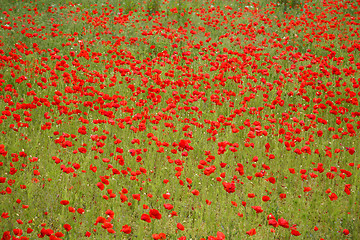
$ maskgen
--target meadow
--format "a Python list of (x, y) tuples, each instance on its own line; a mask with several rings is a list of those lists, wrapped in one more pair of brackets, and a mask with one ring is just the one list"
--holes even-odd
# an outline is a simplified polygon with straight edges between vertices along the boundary
[(249, 0), (148, 0), (100, 1), (77, 0), (56, 1), (46, 0), (20, 1), (11, 0), (0, 3), (0, 240), (19, 239), (206, 239), (210, 240), (239, 239), (360, 239), (360, 174), (359, 147), (360, 111), (358, 99), (360, 92), (360, 1), (306, 0), (253, 1)]

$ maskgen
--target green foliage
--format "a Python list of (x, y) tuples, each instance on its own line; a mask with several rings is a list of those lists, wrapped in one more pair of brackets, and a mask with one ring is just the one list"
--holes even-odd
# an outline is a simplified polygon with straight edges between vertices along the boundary
[(284, 13), (285, 12), (290, 8), (290, 9), (292, 8), (293, 9), (297, 7), (301, 6), (301, 4), (300, 0), (277, 0), (278, 4), (282, 5), (284, 9)]
[[(8, 212), (10, 218), (1, 217), (0, 234), (18, 228), (35, 230), (25, 236), (35, 239), (43, 228), (64, 233), (64, 239), (83, 239), (86, 232), (92, 232), (92, 239), (150, 239), (152, 234), (166, 233), (168, 239), (176, 239), (183, 235), (190, 239), (208, 238), (222, 231), (228, 239), (246, 238), (249, 229), (256, 228), (258, 239), (292, 239), (290, 229), (269, 226), (267, 217), (283, 218), (298, 229), (303, 239), (342, 239), (345, 227), (350, 233), (349, 238), (356, 238), (360, 232), (358, 220), (359, 183), (358, 150), (349, 155), (349, 148), (359, 146), (356, 85), (359, 78), (356, 33), (350, 33), (350, 21), (332, 19), (350, 19), (346, 14), (356, 15), (355, 9), (349, 6), (340, 13), (327, 12), (322, 23), (328, 29), (323, 32), (315, 17), (307, 18), (326, 10), (317, 0), (315, 8), (304, 11), (301, 1), (280, 1), (275, 3), (242, 1), (144, 1), (133, 0), (100, 2), (76, 1), (64, 3), (43, 0), (27, 3), (5, 1), (0, 12), (8, 11), (10, 18), (3, 13), (0, 34), (1, 61), (0, 66), (0, 150), (8, 153), (0, 156), (0, 176), (7, 180), (0, 184), (0, 214)], [(114, 211), (115, 215), (111, 222), (116, 233), (111, 235), (95, 220), (99, 217), (108, 218), (107, 209)], [(148, 223), (141, 220), (142, 213), (149, 213), (149, 209), (158, 209), (163, 216)], [(184, 157), (177, 144), (185, 138), (193, 148)], [(236, 188), (234, 193), (226, 192), (222, 183), (234, 181)], [(129, 154), (129, 149), (141, 149), (141, 162)], [(129, 236), (120, 231), (125, 223), (133, 228)], [(105, 175), (109, 179), (103, 191), (97, 185)], [(221, 143), (230, 143), (224, 153), (218, 153)], [(243, 164), (245, 172), (242, 176), (237, 172), (238, 164)], [(355, 128), (356, 135), (348, 134), (349, 123)], [(264, 212), (256, 214), (252, 206), (261, 206)], [(214, 173), (204, 174), (207, 167), (216, 167)], [(143, 120), (147, 128), (142, 131), (136, 130)], [(351, 195), (344, 191), (345, 184), (351, 184)], [(337, 193), (338, 199), (331, 202), (329, 193)], [(177, 222), (185, 226), (184, 232), (177, 230)], [(65, 222), (74, 228), (68, 232), (64, 230)], [(174, 207), (171, 211), (163, 207), (170, 202)], [(334, 172), (334, 179), (328, 179), (327, 172)], [(341, 174), (340, 169), (350, 171), (352, 175)], [(311, 154), (301, 150), (308, 146), (312, 150)], [(317, 168), (321, 162), (325, 170), (321, 173)], [(61, 205), (60, 200), (69, 200), (69, 205)], [(121, 165), (116, 154), (125, 158)], [(339, 69), (340, 75), (333, 74), (334, 67)], [(133, 194), (140, 194), (140, 201), (133, 198)], [(261, 198), (266, 195), (271, 199), (266, 202)], [(71, 142), (72, 146), (63, 145), (65, 140)], [(87, 149), (86, 153), (80, 153), (81, 146)], [(277, 182), (271, 183), (268, 177), (274, 177)], [(191, 192), (195, 189), (199, 191), (198, 197)], [(289, 168), (295, 168), (295, 173), (289, 173)], [(127, 200), (120, 199), (122, 194), (127, 196)], [(79, 131), (83, 125), (87, 133)], [(28, 156), (17, 156), (21, 151)], [(15, 223), (20, 218), (25, 224)], [(304, 191), (305, 186), (312, 189), (308, 192)], [(283, 200), (279, 194), (287, 194)], [(12, 25), (9, 31), (5, 25)]]
[(149, 0), (147, 1), (146, 2), (146, 7), (145, 7), (150, 14), (153, 14), (157, 12), (161, 12), (161, 0)]
[(141, 3), (141, 1), (137, 0), (125, 0), (120, 3), (120, 4), (122, 11), (123, 9), (124, 14), (128, 14), (130, 11), (134, 11), (135, 9), (139, 9), (138, 8)]

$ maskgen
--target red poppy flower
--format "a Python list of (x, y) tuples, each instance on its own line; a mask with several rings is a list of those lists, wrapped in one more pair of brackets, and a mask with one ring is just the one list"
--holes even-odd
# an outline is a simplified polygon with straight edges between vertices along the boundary
[(282, 218), (278, 219), (278, 221), (279, 225), (285, 228), (289, 228), (289, 223), (283, 218)]
[(80, 214), (82, 214), (86, 211), (84, 209), (80, 208), (78, 210), (77, 208), (77, 212)]
[(166, 193), (162, 195), (164, 199), (169, 199), (170, 197), (170, 193)]
[(188, 184), (192, 184), (192, 180), (190, 178), (186, 178), (186, 180)]
[(256, 234), (256, 228), (255, 230), (254, 228), (250, 230), (245, 233), (248, 234), (250, 236), (252, 236)]
[(133, 194), (132, 196), (134, 200), (140, 201), (140, 194)]
[(184, 227), (181, 223), (177, 223), (177, 228), (182, 231), (184, 231)]
[(162, 217), (162, 216), (159, 212), (158, 210), (154, 209), (150, 209), (149, 214), (150, 217), (156, 219), (161, 219)]
[(273, 184), (275, 184), (276, 181), (274, 177), (270, 177), (269, 179), (268, 177), (268, 181)]
[(301, 235), (299, 231), (295, 230), (293, 230), (292, 229), (291, 234), (295, 236), (300, 236)]
[(276, 227), (278, 226), (278, 222), (274, 219), (270, 219), (268, 222), (268, 224), (273, 226)]
[(64, 205), (64, 206), (69, 204), (69, 201), (67, 200), (62, 200), (61, 199), (60, 204)]
[(100, 190), (104, 190), (105, 187), (103, 183), (101, 182), (99, 182), (96, 184), (97, 186)]
[(254, 206), (250, 207), (252, 208), (257, 212), (255, 213), (259, 213), (263, 212), (263, 210), (260, 206)]
[(151, 222), (150, 216), (147, 214), (142, 214), (141, 219), (141, 220), (145, 221), (149, 223)]
[(195, 190), (191, 191), (192, 194), (196, 196), (198, 196), (200, 192), (198, 190), (194, 189)]
[(153, 239), (157, 240), (162, 239), (166, 239), (166, 234), (162, 233), (158, 234), (152, 234)]
[(280, 199), (285, 199), (286, 198), (286, 194), (282, 193), (283, 194), (279, 194)]
[(113, 224), (112, 224), (109, 222), (105, 222), (100, 226), (104, 229), (109, 229), (113, 228)]
[(351, 147), (353, 148), (349, 148), (347, 149), (350, 155), (353, 155), (355, 152), (355, 147)]
[(248, 196), (248, 198), (254, 198), (255, 196), (255, 194), (253, 193), (249, 193)]
[(262, 201), (266, 202), (270, 200), (270, 197), (268, 196), (263, 196), (262, 199)]
[(125, 226), (122, 226), (121, 232), (124, 232), (126, 234), (130, 234), (131, 232), (131, 227), (127, 225), (123, 225)]
[(225, 238), (225, 234), (219, 231), (217, 233), (217, 239), (220, 240), (224, 240)]
[(329, 197), (331, 201), (334, 201), (338, 199), (337, 195), (335, 193), (331, 193), (331, 195)]
[(63, 226), (66, 231), (68, 232), (72, 229), (71, 225), (67, 224), (63, 224), (65, 225)]
[(164, 204), (165, 209), (169, 210), (173, 209), (173, 205), (169, 204)]
[(224, 188), (226, 191), (226, 192), (230, 193), (234, 193), (235, 191), (235, 184), (233, 181), (229, 183), (227, 182), (222, 182), (222, 184)]
[(344, 190), (344, 192), (348, 195), (352, 194), (351, 193), (350, 188), (351, 188), (351, 184), (346, 184)]
[(23, 233), (22, 229), (13, 229), (13, 233), (17, 236), (21, 236)]
[(60, 237), (66, 236), (61, 232), (56, 232), (55, 235), (57, 238), (62, 238)]

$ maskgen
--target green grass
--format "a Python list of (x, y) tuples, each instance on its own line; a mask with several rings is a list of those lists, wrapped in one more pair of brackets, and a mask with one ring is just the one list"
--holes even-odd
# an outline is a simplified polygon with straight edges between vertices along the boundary
[[(1, 203), (0, 234), (15, 234), (14, 229), (22, 229), (24, 238), (35, 239), (48, 228), (60, 239), (83, 239), (88, 231), (93, 239), (154, 239), (153, 234), (165, 233), (168, 239), (177, 239), (184, 235), (189, 239), (209, 239), (220, 231), (229, 239), (251, 239), (246, 232), (254, 228), (258, 239), (293, 239), (291, 229), (270, 226), (267, 219), (270, 214), (278, 220), (283, 218), (301, 233), (298, 239), (357, 239), (360, 234), (358, 222), (359, 214), (358, 107), (357, 100), (359, 79), (358, 34), (358, 10), (348, 2), (335, 3), (282, 1), (272, 3), (243, 1), (124, 1), (120, 4), (116, 1), (91, 3), (87, 1), (69, 1), (61, 4), (43, 0), (28, 2), (10, 1), (1, 5), (0, 28), (0, 133), (0, 180)], [(162, 215), (161, 219), (151, 218), (151, 224), (140, 219), (143, 214), (149, 214), (149, 209), (157, 209)], [(95, 221), (100, 217), (107, 218), (116, 233), (110, 233)], [(233, 193), (226, 192), (222, 183), (234, 181), (236, 189)], [(187, 150), (179, 149), (180, 140), (189, 140)], [(120, 232), (125, 224), (131, 227), (131, 234)], [(217, 168), (209, 176), (203, 172), (210, 166)], [(140, 149), (142, 153), (133, 157), (128, 151)], [(263, 212), (255, 213), (252, 206), (261, 206)], [(107, 210), (114, 211), (114, 219), (108, 219)], [(344, 190), (346, 183), (351, 185), (349, 196)], [(332, 201), (328, 196), (334, 192), (339, 199)], [(107, 183), (103, 191), (96, 184), (100, 182)], [(67, 233), (63, 224), (70, 224), (72, 229)], [(177, 222), (185, 227), (184, 231), (177, 230)], [(172, 204), (174, 209), (164, 209), (164, 204)], [(60, 205), (61, 200), (68, 200), (70, 205)], [(140, 194), (140, 201), (133, 199), (133, 194)], [(238, 171), (239, 164), (243, 165), (244, 174)], [(335, 175), (333, 179), (326, 177), (330, 171)], [(311, 149), (311, 155), (305, 152), (306, 145)], [(262, 196), (269, 196), (271, 200), (264, 202)], [(275, 177), (275, 184), (268, 181), (269, 177)], [(193, 189), (200, 191), (198, 196), (192, 194)], [(349, 229), (349, 235), (342, 234), (344, 229)], [(81, 147), (86, 148), (86, 153), (79, 152)], [(223, 143), (226, 152), (219, 151)], [(295, 174), (290, 173), (289, 168), (295, 168)], [(249, 193), (255, 194), (255, 198), (248, 198)], [(321, 163), (324, 171), (317, 170)], [(163, 199), (167, 192), (171, 198)], [(287, 194), (282, 200), (279, 194)], [(251, 161), (257, 156), (258, 162)], [(83, 214), (77, 212), (81, 207)]]

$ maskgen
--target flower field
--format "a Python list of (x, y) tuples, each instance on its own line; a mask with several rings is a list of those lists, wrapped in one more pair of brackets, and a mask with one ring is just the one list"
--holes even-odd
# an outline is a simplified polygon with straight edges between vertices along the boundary
[(267, 1), (233, 0), (195, 0), (53, 1), (47, 0), (13, 1), (0, 4), (0, 239), (5, 239), (201, 239), (360, 239), (360, 111), (358, 99), (360, 95), (360, 1), (312, 0)]

